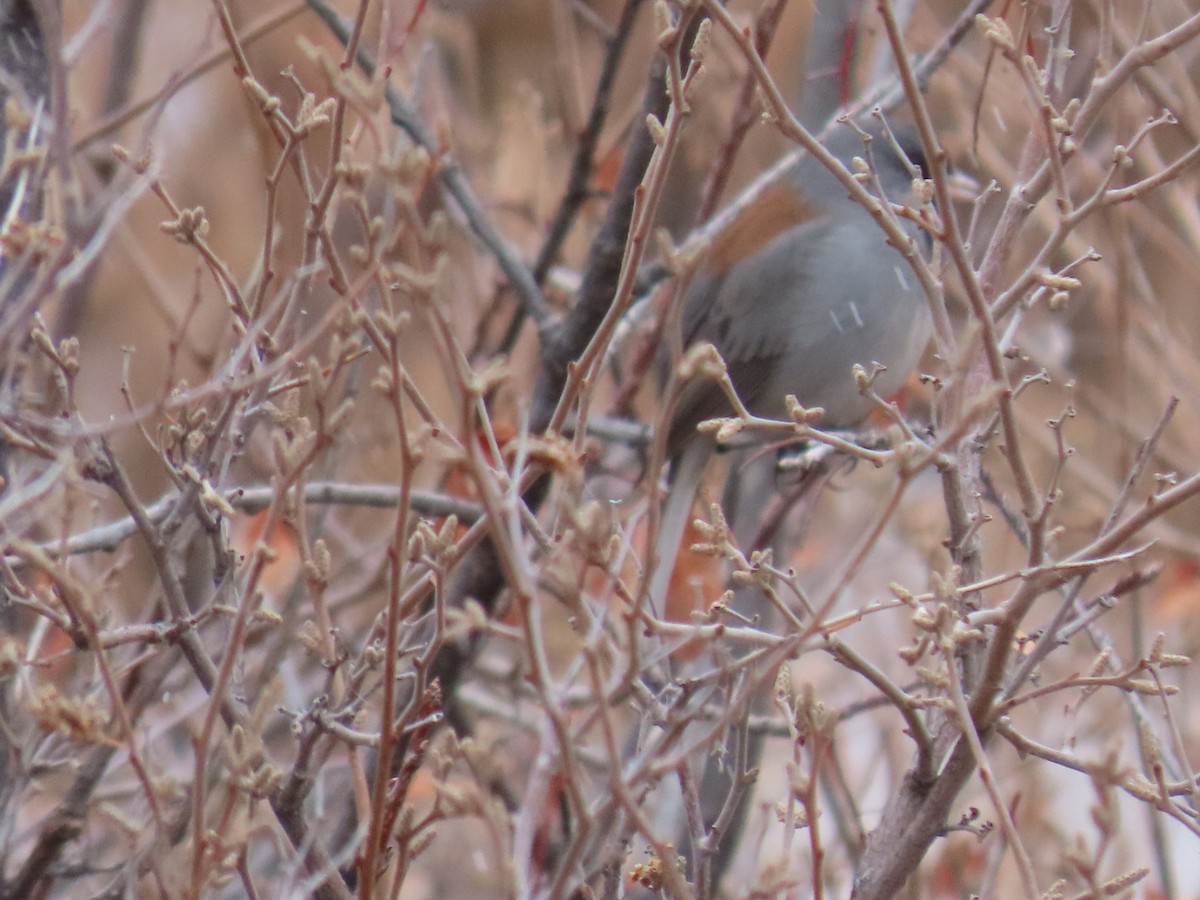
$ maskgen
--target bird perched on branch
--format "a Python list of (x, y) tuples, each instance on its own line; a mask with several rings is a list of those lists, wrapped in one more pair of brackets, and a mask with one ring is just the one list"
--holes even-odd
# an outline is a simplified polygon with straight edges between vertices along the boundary
[[(793, 394), (805, 408), (822, 407), (821, 427), (847, 429), (860, 425), (873, 406), (851, 373), (856, 363), (871, 372), (876, 363), (882, 366), (871, 386), (877, 395), (886, 397), (899, 389), (919, 361), (932, 331), (926, 296), (905, 256), (922, 243), (921, 229), (911, 220), (900, 220), (910, 246), (893, 247), (875, 217), (821, 161), (809, 154), (753, 202), (713, 241), (692, 280), (682, 314), (683, 346), (711, 343), (721, 355), (739, 399), (751, 413), (762, 417), (786, 418), (785, 397)], [(667, 435), (671, 485), (656, 544), (657, 564), (650, 587), (650, 599), (661, 611), (676, 555), (704, 467), (717, 445), (713, 436), (696, 430), (699, 421), (734, 414), (727, 394), (714, 378), (692, 377), (681, 386)], [(922, 175), (923, 155), (915, 132), (896, 128), (894, 141), (879, 127), (864, 135), (844, 125), (825, 144), (829, 152), (883, 202), (913, 206), (912, 192)]]

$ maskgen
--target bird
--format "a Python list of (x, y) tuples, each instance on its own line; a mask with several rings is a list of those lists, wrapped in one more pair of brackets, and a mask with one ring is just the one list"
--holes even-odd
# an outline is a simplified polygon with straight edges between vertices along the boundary
[[(875, 394), (886, 397), (898, 391), (918, 364), (932, 333), (931, 317), (925, 295), (910, 266), (866, 208), (851, 197), (845, 185), (817, 158), (807, 154), (748, 206), (709, 244), (686, 291), (681, 319), (682, 346), (711, 343), (721, 355), (739, 399), (754, 416), (787, 418), (786, 396), (793, 394), (804, 408), (823, 408), (822, 428), (851, 429), (861, 424), (873, 406), (852, 375), (853, 366), (883, 365), (872, 384)], [(712, 378), (692, 378), (681, 386), (666, 438), (670, 485), (661, 518), (648, 594), (654, 609), (665, 609), (672, 569), (703, 471), (717, 444), (712, 434), (696, 430), (700, 421), (734, 414), (726, 394)], [(894, 142), (874, 123), (866, 128), (840, 127), (825, 141), (827, 151), (853, 173), (856, 157), (868, 161), (886, 201), (910, 205), (914, 186), (926, 168), (917, 131), (902, 125), (892, 128)], [(929, 239), (915, 222), (900, 220), (909, 238), (920, 243)]]

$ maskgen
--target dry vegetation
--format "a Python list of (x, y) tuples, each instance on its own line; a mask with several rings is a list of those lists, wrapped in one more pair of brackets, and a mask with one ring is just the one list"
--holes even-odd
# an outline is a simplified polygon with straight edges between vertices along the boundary
[[(827, 20), (861, 12), (856, 45), (830, 71), (806, 48), (813, 2), (765, 0), (340, 0), (335, 10), (316, 0), (2, 0), (6, 118), (0, 242), (0, 897), (713, 897), (1183, 897), (1200, 895), (1200, 727), (1195, 678), (1200, 420), (1200, 207), (1192, 164), (1200, 151), (1200, 13), (1194, 0), (821, 1)], [(919, 124), (930, 160), (932, 254), (913, 264), (939, 324), (922, 373), (856, 442), (794, 422), (773, 431), (841, 446), (822, 487), (802, 494), (786, 471), (757, 525), (773, 524), (771, 555), (733, 537), (721, 506), (701, 505), (665, 611), (645, 595), (661, 484), (663, 410), (651, 361), (666, 307), (731, 204), (747, 203), (775, 161), (814, 140), (793, 118), (805, 72), (852, 105)], [(979, 183), (975, 201), (952, 201), (946, 161)], [(743, 465), (733, 453), (709, 473), (710, 503)]]

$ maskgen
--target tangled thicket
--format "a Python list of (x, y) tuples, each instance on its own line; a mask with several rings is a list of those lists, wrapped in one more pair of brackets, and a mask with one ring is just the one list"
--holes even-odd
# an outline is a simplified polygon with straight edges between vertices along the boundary
[[(1200, 787), (1193, 764), (1200, 724), (1189, 716), (1197, 568), (1200, 419), (1200, 209), (1191, 165), (1200, 153), (1200, 12), (1188, 1), (820, 2), (823, 27), (855, 26), (856, 42), (809, 42), (812, 4), (769, 0), (359, 2), (0, 2), (5, 105), (0, 290), (0, 896), (849, 896), (1189, 896), (1200, 890)], [(736, 540), (716, 499), (742, 463), (715, 465), (664, 610), (646, 597), (664, 456), (654, 348), (705, 243), (772, 178), (771, 162), (809, 146), (837, 102), (918, 124), (931, 165), (923, 210), (880, 210), (884, 232), (906, 214), (926, 223), (933, 251), (912, 266), (934, 312), (935, 341), (899, 407), (883, 400), (870, 435), (830, 435), (806, 415), (757, 431), (832, 446), (819, 491), (785, 470), (760, 524), (776, 538), (770, 554)], [(955, 198), (949, 164), (978, 183), (975, 200)], [(672, 377), (713, 377), (714, 366), (691, 354)]]

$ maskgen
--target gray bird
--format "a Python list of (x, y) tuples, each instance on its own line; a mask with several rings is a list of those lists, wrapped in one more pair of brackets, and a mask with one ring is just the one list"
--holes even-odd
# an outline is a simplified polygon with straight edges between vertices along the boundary
[[(817, 159), (807, 156), (735, 219), (713, 242), (689, 289), (682, 318), (684, 346), (708, 341), (720, 352), (741, 401), (757, 416), (785, 418), (785, 397), (794, 394), (804, 407), (824, 407), (823, 428), (853, 428), (870, 412), (870, 401), (860, 393), (851, 373), (854, 364), (887, 366), (874, 383), (875, 392), (884, 397), (898, 390), (918, 363), (932, 331), (927, 301), (907, 261), (887, 243), (885, 233), (867, 210), (849, 196), (846, 187)], [(660, 527), (650, 599), (661, 612), (678, 547), (704, 467), (715, 447), (713, 436), (695, 431), (700, 421), (733, 413), (724, 392), (712, 379), (695, 378), (683, 387), (666, 443), (671, 464), (671, 489)], [(854, 157), (869, 159), (887, 200), (896, 203), (910, 202), (913, 172), (885, 137), (876, 133), (868, 151), (860, 134), (842, 126), (825, 145), (850, 171)], [(895, 128), (896, 139), (912, 164), (920, 168), (923, 158), (915, 132)], [(905, 221), (905, 229), (914, 239), (923, 240), (915, 223)]]

